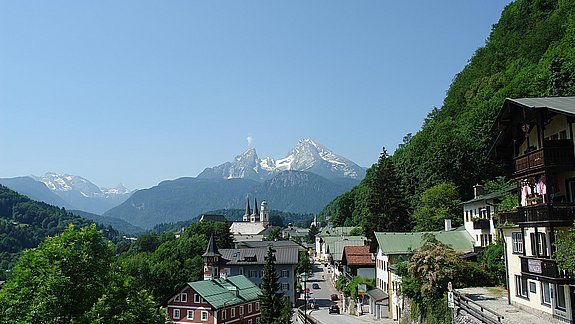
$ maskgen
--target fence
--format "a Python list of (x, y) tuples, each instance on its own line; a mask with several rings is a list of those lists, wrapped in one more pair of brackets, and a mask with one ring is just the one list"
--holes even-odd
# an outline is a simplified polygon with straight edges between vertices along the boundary
[(503, 316), (488, 308), (479, 304), (465, 296), (462, 295), (458, 292), (454, 291), (455, 300), (455, 306), (469, 314), (471, 316), (483, 323), (490, 324), (498, 324), (502, 322)]

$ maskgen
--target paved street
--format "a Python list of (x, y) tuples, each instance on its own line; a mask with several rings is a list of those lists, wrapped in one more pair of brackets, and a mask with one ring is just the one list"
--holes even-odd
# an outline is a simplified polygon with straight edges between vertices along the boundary
[[(328, 310), (329, 306), (337, 303), (340, 307), (341, 311), (341, 300), (335, 301), (331, 301), (330, 296), (333, 294), (337, 294), (337, 291), (333, 285), (328, 279), (330, 276), (327, 269), (322, 265), (316, 263), (314, 266), (314, 274), (309, 279), (306, 284), (311, 293), (311, 298), (308, 302), (315, 302), (320, 306), (319, 310), (309, 310), (307, 315), (312, 317), (321, 323), (329, 324), (330, 323), (354, 324), (377, 323), (393, 323), (393, 321), (388, 319), (374, 320), (372, 316), (368, 314), (358, 317), (345, 314), (329, 314)], [(320, 288), (318, 289), (313, 289), (312, 286), (316, 282)]]

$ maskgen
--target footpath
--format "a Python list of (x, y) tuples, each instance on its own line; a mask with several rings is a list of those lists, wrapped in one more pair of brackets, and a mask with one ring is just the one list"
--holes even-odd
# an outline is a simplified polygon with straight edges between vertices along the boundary
[[(503, 289), (494, 287), (482, 288), (484, 287), (476, 287), (470, 288), (458, 289), (457, 291), (479, 304), (490, 309), (504, 317), (501, 322), (504, 324), (514, 324), (537, 323), (547, 322), (549, 320), (535, 315), (512, 305), (508, 304), (507, 291)], [(480, 323), (477, 321), (473, 320), (462, 311), (456, 320), (460, 323)]]

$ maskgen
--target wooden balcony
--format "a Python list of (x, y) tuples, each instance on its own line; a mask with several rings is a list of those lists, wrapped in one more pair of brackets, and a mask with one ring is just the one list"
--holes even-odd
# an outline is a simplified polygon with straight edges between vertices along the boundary
[(521, 264), (521, 270), (522, 274), (527, 275), (531, 275), (539, 277), (544, 277), (548, 279), (552, 280), (556, 282), (567, 283), (575, 283), (575, 274), (573, 270), (569, 271), (561, 270), (558, 268), (557, 263), (554, 259), (538, 258), (536, 257), (520, 256)]
[(535, 226), (571, 226), (575, 219), (575, 203), (549, 203), (547, 204), (542, 204), (518, 207), (516, 211), (508, 212), (499, 212), (499, 224), (509, 224)]
[(488, 219), (474, 219), (473, 222), (473, 229), (490, 229), (490, 220)]
[(539, 171), (546, 167), (558, 167), (575, 168), (575, 155), (572, 140), (568, 139), (569, 140), (548, 140), (544, 141), (544, 147), (527, 153), (521, 156), (515, 158), (515, 174), (518, 175)]

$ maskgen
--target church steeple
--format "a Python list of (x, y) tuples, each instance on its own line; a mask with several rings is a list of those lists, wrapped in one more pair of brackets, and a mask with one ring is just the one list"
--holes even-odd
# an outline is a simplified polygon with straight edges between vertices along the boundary
[(210, 280), (219, 277), (219, 258), (221, 255), (218, 251), (215, 241), (213, 232), (207, 245), (206, 252), (202, 256), (204, 260), (204, 280)]
[(251, 213), (250, 221), (253, 222), (259, 222), (260, 220), (259, 213), (257, 205), (257, 198), (254, 198), (254, 209), (252, 215)]
[(244, 215), (243, 216), (242, 221), (246, 222), (249, 221), (250, 221), (251, 210), (249, 200), (249, 198), (247, 198), (246, 201), (246, 210)]

